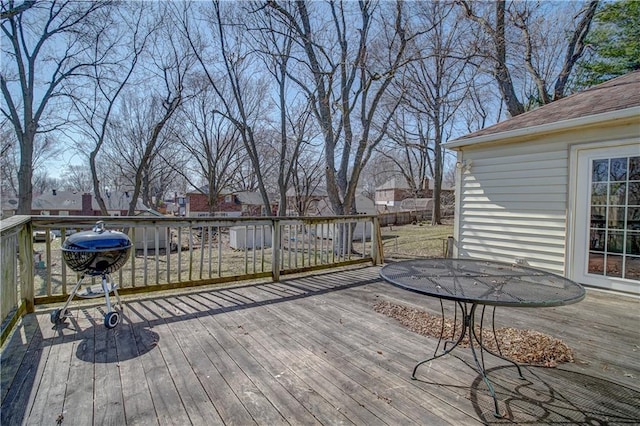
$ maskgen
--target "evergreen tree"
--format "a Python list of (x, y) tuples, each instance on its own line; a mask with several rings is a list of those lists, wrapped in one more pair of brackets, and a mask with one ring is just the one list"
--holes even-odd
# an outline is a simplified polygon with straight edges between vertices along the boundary
[(604, 3), (594, 18), (594, 25), (586, 40), (591, 48), (591, 55), (580, 62), (576, 80), (576, 86), (585, 88), (595, 85), (640, 68), (640, 1), (634, 0), (624, 0)]

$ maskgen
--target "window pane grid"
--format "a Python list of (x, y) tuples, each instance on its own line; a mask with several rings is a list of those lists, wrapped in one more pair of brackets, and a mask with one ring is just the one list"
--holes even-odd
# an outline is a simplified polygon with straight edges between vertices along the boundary
[(588, 273), (598, 275), (636, 280), (640, 280), (640, 156), (593, 160), (591, 165), (590, 186), (590, 224)]

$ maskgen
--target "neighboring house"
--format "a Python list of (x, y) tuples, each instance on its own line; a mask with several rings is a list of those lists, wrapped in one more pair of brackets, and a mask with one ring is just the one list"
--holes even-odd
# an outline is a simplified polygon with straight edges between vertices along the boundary
[[(258, 192), (245, 191), (234, 193), (222, 194), (218, 196), (215, 211), (211, 212), (205, 188), (203, 191), (193, 192), (186, 193), (186, 215), (190, 217), (212, 217), (210, 216), (225, 217), (256, 216), (264, 216), (262, 198)], [(272, 214), (277, 211), (277, 204), (272, 206)]]
[[(104, 201), (109, 215), (112, 216), (120, 216), (127, 215), (131, 200), (132, 192), (126, 191), (112, 191), (102, 195)], [(148, 210), (148, 207), (144, 205), (140, 199), (138, 199), (134, 210), (134, 215)], [(99, 212), (99, 206), (96, 200), (92, 199), (92, 205), (95, 211)]]
[(399, 206), (400, 202), (407, 198), (414, 197), (417, 195), (412, 191), (404, 178), (396, 178), (394, 177), (377, 187), (375, 191), (375, 205), (390, 207)]
[[(355, 199), (356, 209), (356, 214), (360, 214), (373, 215), (377, 214), (377, 211), (374, 202), (369, 198), (363, 195), (356, 195)], [(321, 200), (317, 203), (317, 207), (318, 215), (323, 216), (334, 216), (335, 214), (333, 209), (327, 197)]]
[(444, 146), (457, 151), (457, 179), (454, 235), (455, 243), (454, 256), (492, 259), (528, 265), (552, 271), (584, 284), (601, 288), (640, 293), (640, 72), (633, 72), (453, 141)]
[(210, 209), (208, 195), (205, 188), (203, 191), (190, 192), (186, 193), (186, 216), (191, 217), (208, 217), (212, 216), (235, 217), (239, 217), (242, 213), (240, 204), (234, 194), (222, 194), (218, 196), (216, 206), (214, 211), (210, 212)]
[[(68, 191), (61, 191), (53, 190), (53, 191), (34, 197), (32, 201), (32, 215), (52, 215), (97, 216), (101, 215), (100, 207), (92, 194)], [(107, 213), (111, 216), (122, 216), (127, 215), (131, 198), (131, 193), (127, 192), (117, 192), (113, 191), (102, 195), (107, 209)], [(148, 209), (138, 200), (134, 213), (139, 213)]]
[[(389, 211), (398, 209), (391, 209), (391, 207), (396, 207), (401, 206), (402, 202), (408, 199), (415, 199), (422, 200), (433, 199), (434, 181), (429, 179), (426, 183), (425, 189), (420, 191), (416, 194), (409, 186), (404, 178), (395, 177), (389, 180), (380, 186), (376, 188), (375, 195), (375, 204), (383, 207), (377, 210), (384, 211), (384, 206)], [(453, 193), (454, 189), (444, 185), (441, 189), (442, 195), (449, 193)], [(426, 204), (425, 200), (420, 204)]]
[(0, 197), (1, 209), (1, 218), (4, 219), (12, 216), (16, 214), (18, 203), (18, 199), (14, 198), (4, 197)]
[[(235, 194), (237, 199), (241, 206), (242, 216), (265, 216), (267, 215), (264, 209), (264, 205), (262, 197), (258, 191), (242, 191)], [(277, 201), (277, 196), (271, 193), (269, 196), (271, 204), (270, 206), (271, 210), (271, 215), (276, 215), (278, 210), (277, 209), (278, 205)]]
[(297, 216), (301, 211), (303, 216), (311, 216), (318, 215), (318, 203), (322, 200), (327, 200), (328, 196), (325, 187), (316, 187), (308, 194), (297, 196), (294, 188), (290, 188), (286, 193), (287, 203), (287, 216)]

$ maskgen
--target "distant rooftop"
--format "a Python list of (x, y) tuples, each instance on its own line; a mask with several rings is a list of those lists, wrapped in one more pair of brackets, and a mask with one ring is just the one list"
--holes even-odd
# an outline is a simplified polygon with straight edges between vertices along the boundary
[(403, 178), (393, 177), (381, 185), (377, 187), (376, 186), (376, 190), (397, 189), (410, 189), (409, 185), (407, 184), (406, 179)]

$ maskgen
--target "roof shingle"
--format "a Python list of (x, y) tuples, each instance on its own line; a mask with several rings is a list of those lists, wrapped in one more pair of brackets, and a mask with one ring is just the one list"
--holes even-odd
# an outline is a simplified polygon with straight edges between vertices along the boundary
[(491, 134), (495, 134), (584, 117), (633, 107), (640, 106), (640, 71), (635, 71), (566, 97), (478, 131), (463, 136), (455, 140), (463, 140)]

